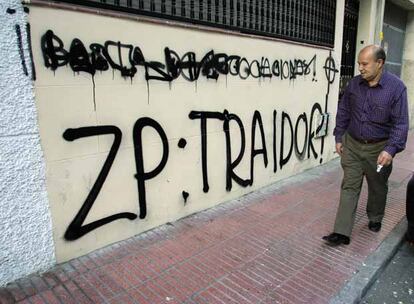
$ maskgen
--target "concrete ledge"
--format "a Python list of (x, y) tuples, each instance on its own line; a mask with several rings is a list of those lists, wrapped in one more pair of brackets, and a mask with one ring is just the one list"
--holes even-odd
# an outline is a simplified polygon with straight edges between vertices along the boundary
[(397, 251), (403, 240), (407, 227), (407, 222), (405, 217), (391, 232), (375, 251), (369, 256), (367, 258), (361, 267), (357, 271), (350, 281), (347, 282), (337, 295), (332, 298), (329, 303), (334, 304), (342, 304), (359, 303), (369, 288), (388, 264)]

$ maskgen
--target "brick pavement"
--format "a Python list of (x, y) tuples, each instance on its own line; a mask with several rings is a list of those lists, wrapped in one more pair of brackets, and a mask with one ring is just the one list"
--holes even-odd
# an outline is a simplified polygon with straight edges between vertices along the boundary
[(382, 232), (374, 233), (367, 229), (368, 220), (365, 214), (366, 196), (366, 184), (363, 189), (350, 245), (333, 248), (324, 244), (321, 237), (331, 231), (337, 207), (342, 174), (338, 160), (267, 187), (238, 199), (163, 226), (57, 266), (46, 273), (21, 279), (0, 290), (0, 303), (184, 303), (327, 303), (353, 275), (369, 254), (373, 252), (405, 214), (405, 186), (414, 168), (414, 132), (410, 132), (407, 149), (396, 158), (390, 182), (390, 192)]

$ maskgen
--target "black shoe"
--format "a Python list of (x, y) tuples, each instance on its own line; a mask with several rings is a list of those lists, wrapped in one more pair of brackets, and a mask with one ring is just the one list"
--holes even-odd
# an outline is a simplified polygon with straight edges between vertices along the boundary
[(414, 226), (410, 223), (408, 223), (408, 225), (407, 230), (405, 235), (406, 241), (410, 243), (410, 244), (414, 244)]
[(321, 238), (326, 241), (327, 241), (330, 245), (335, 246), (342, 244), (348, 245), (350, 242), (350, 238), (344, 235), (336, 233), (332, 233), (328, 235)]
[(407, 231), (405, 235), (405, 238), (407, 242), (411, 245), (414, 245), (414, 236)]
[(370, 230), (374, 232), (379, 232), (381, 229), (381, 222), (375, 222), (369, 221), (368, 227), (369, 229)]

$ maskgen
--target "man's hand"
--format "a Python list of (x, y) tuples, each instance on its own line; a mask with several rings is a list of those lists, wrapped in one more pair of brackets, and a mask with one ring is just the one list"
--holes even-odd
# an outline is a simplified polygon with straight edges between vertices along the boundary
[(342, 156), (343, 148), (343, 147), (342, 143), (336, 143), (336, 152), (341, 156)]
[(393, 158), (388, 152), (384, 151), (382, 151), (379, 155), (377, 160), (377, 164), (384, 166), (389, 166), (391, 163)]

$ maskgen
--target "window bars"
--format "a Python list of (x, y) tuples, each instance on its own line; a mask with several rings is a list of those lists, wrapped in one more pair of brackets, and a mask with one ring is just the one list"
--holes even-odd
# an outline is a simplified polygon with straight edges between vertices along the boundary
[(348, 83), (354, 76), (354, 69), (356, 53), (356, 44), (358, 23), (359, 5), (359, 1), (355, 0), (346, 0), (345, 5), (344, 24), (343, 37), (342, 56), (341, 61), (340, 84), (340, 92), (343, 92)]
[(59, 1), (80, 5), (96, 7), (165, 19), (220, 28), (245, 33), (279, 38), (329, 47), (333, 47), (334, 43), (336, 4), (336, 0), (169, 0), (61, 0)]

